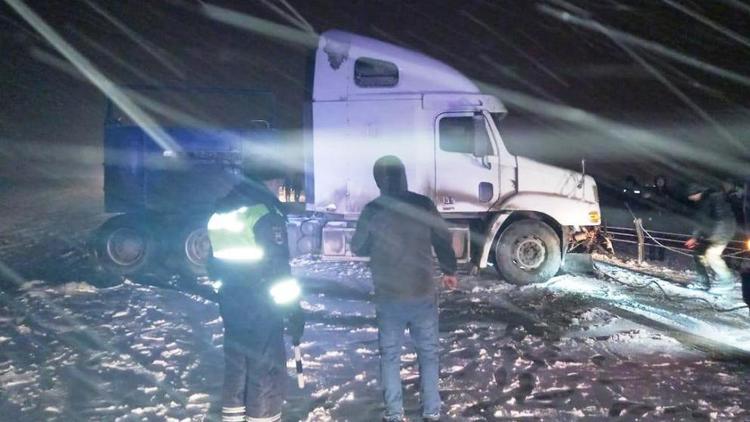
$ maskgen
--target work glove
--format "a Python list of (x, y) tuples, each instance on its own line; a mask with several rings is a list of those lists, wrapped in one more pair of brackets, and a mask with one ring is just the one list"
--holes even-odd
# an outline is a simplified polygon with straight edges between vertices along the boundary
[(688, 249), (692, 250), (696, 248), (698, 245), (698, 240), (695, 238), (689, 238), (684, 244), (684, 246)]
[(301, 307), (297, 306), (297, 308), (289, 315), (287, 323), (287, 334), (291, 337), (293, 345), (299, 345), (304, 332), (305, 318), (304, 312)]
[(444, 288), (452, 290), (456, 289), (458, 286), (458, 278), (454, 275), (444, 275), (441, 280)]

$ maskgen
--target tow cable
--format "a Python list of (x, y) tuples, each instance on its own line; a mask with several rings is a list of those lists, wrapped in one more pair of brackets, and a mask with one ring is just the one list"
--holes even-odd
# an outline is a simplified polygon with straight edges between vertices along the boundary
[[(677, 303), (681, 303), (695, 300), (702, 301), (708, 304), (711, 309), (716, 312), (723, 313), (731, 312), (748, 307), (748, 305), (744, 305), (727, 308), (720, 308), (716, 306), (708, 299), (700, 297), (694, 297), (682, 299), (676, 299), (668, 294), (667, 293), (657, 280), (650, 280), (644, 283), (638, 284), (634, 284), (622, 281), (604, 271), (595, 264), (594, 265), (594, 272), (597, 278), (615, 282), (633, 289), (638, 290), (644, 289), (654, 284), (659, 289), (666, 300)], [(661, 281), (670, 283), (666, 279)], [(651, 275), (650, 274), (649, 277), (657, 278)], [(626, 269), (632, 271), (632, 270), (625, 268)]]

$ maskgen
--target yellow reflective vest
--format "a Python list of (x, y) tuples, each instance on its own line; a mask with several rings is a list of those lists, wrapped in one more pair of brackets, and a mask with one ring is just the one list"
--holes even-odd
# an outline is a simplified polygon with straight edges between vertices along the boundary
[(264, 258), (264, 249), (258, 244), (254, 231), (254, 227), (262, 217), (272, 212), (266, 205), (258, 204), (259, 205), (245, 206), (225, 213), (215, 213), (210, 217), (207, 228), (214, 258), (224, 261), (241, 262), (249, 263), (259, 261)]

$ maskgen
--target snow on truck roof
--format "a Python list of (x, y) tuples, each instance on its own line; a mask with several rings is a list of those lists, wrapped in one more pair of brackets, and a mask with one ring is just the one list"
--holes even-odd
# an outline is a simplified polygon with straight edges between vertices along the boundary
[(424, 54), (375, 39), (339, 30), (328, 30), (320, 36), (316, 58), (314, 96), (315, 101), (338, 100), (355, 96), (364, 96), (392, 94), (465, 94), (462, 96), (473, 98), (492, 109), (504, 111), (504, 107), (496, 98), (482, 94), (476, 84), (456, 69)]

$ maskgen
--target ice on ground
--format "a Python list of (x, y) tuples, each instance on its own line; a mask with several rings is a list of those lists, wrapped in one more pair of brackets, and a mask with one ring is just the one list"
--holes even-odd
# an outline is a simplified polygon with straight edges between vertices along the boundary
[[(750, 320), (739, 296), (739, 290), (718, 303), (714, 296), (703, 291), (691, 289), (654, 277), (599, 263), (599, 269), (616, 281), (599, 280), (590, 278), (566, 276), (558, 277), (546, 283), (547, 287), (554, 291), (586, 295), (593, 298), (606, 300), (608, 305), (649, 320), (685, 334), (699, 337), (710, 343), (714, 343), (741, 352), (750, 353), (750, 342), (745, 335), (750, 329)], [(722, 311), (725, 306), (733, 306), (739, 309), (727, 312)]]
[(95, 293), (97, 290), (97, 288), (85, 282), (70, 282), (64, 284), (58, 288), (62, 293), (66, 295), (70, 295), (82, 293)]

